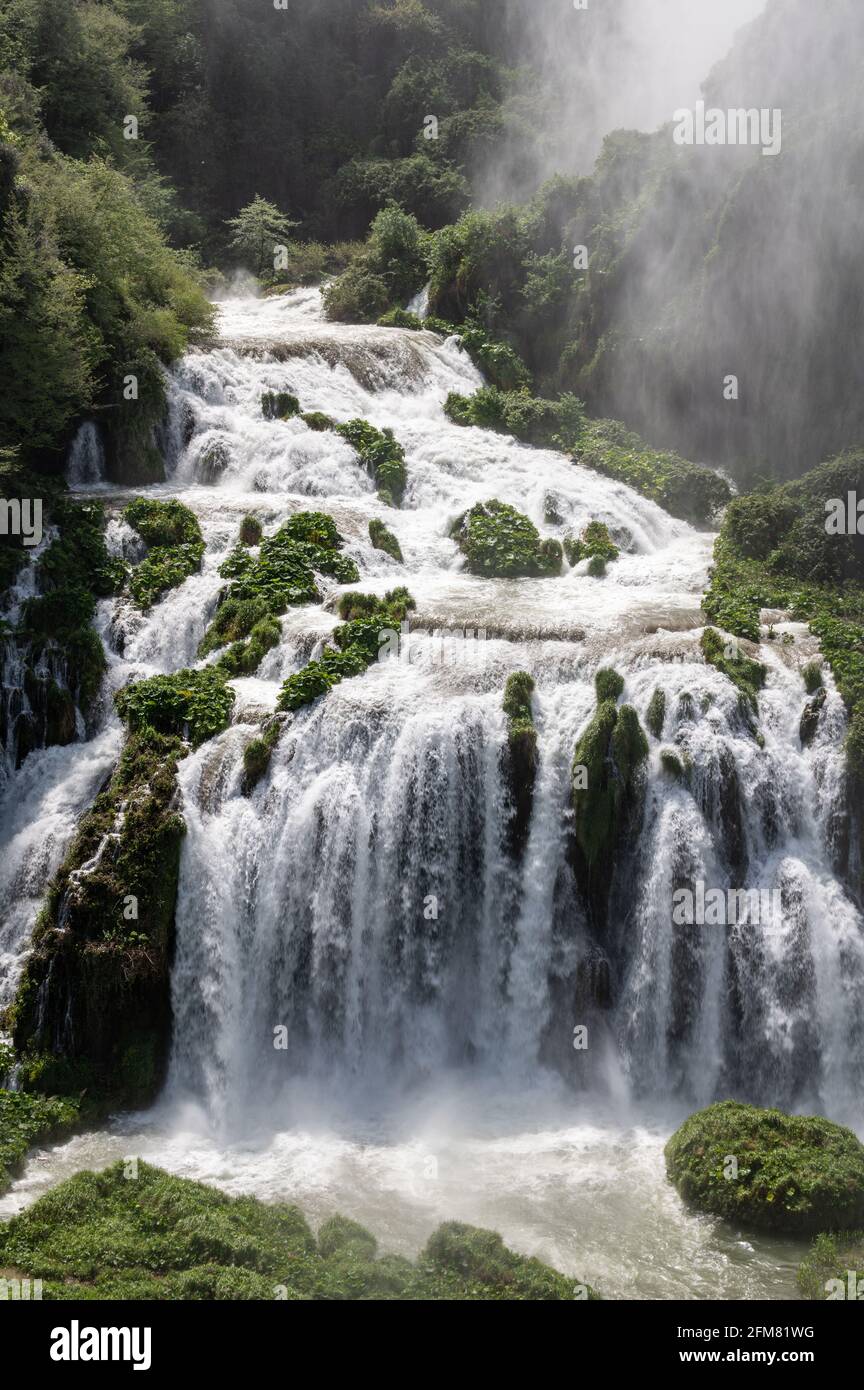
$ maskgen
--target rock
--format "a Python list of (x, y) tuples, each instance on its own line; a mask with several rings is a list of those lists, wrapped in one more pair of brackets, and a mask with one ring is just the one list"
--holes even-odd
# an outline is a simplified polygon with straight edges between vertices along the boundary
[(790, 1116), (778, 1110), (767, 1110), (729, 1100), (692, 1114), (668, 1141), (665, 1151), (667, 1175), (682, 1197), (697, 1210), (716, 1215), (743, 1227), (795, 1234), (814, 1234), (825, 1229), (846, 1230), (864, 1227), (864, 1147), (850, 1130), (821, 1117)]
[(823, 687), (813, 698), (806, 703), (802, 715), (799, 728), (799, 735), (803, 747), (808, 747), (812, 742), (817, 732), (820, 716), (827, 698), (827, 691)]

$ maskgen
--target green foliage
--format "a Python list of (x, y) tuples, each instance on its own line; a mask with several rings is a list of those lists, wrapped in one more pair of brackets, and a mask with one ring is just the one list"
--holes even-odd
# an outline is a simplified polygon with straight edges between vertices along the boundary
[(536, 741), (536, 732), (534, 728), (531, 698), (535, 687), (534, 679), (527, 672), (516, 672), (508, 678), (505, 689), (503, 708), (508, 720), (508, 735), (511, 741), (529, 732), (533, 733)]
[(798, 481), (735, 500), (728, 509), (716, 544), (710, 587), (703, 600), (703, 610), (714, 623), (732, 633), (758, 641), (762, 607), (788, 609), (794, 619), (808, 622), (813, 635), (817, 637), (851, 716), (847, 750), (849, 770), (864, 777), (859, 712), (864, 701), (864, 556), (857, 536), (835, 535), (826, 530), (826, 502), (856, 489), (864, 461), (860, 454), (845, 454), (810, 471)]
[(456, 520), (451, 530), (451, 536), (455, 539), (466, 558), (468, 570), (478, 575), (500, 577), (540, 576), (560, 573), (562, 548), (556, 541), (551, 547), (541, 539), (533, 523), (513, 507), (494, 499), (484, 503), (478, 503)]
[(287, 392), (268, 392), (261, 395), (261, 406), (264, 417), (270, 420), (286, 420), (300, 414), (300, 404), (297, 396)]
[(813, 695), (824, 686), (822, 662), (814, 661), (806, 664), (801, 673), (808, 694)]
[[(747, 1228), (772, 1230), (794, 1234), (815, 1234), (824, 1229), (844, 1230), (864, 1225), (864, 1147), (850, 1130), (820, 1117), (790, 1116), (778, 1110), (763, 1110), (728, 1100), (691, 1115), (670, 1139), (665, 1148), (667, 1174), (683, 1198), (698, 1209)], [(737, 1173), (730, 1177), (729, 1155), (737, 1161)]]
[(673, 515), (698, 524), (709, 524), (717, 510), (728, 502), (730, 494), (728, 483), (710, 469), (691, 463), (675, 454), (651, 450), (640, 438), (615, 421), (587, 421), (575, 445), (574, 461), (624, 483), (657, 503)]
[(300, 417), (307, 427), (317, 432), (322, 432), (335, 429), (335, 422), (323, 412), (309, 412), (302, 413)]
[(191, 509), (176, 500), (162, 501), (137, 497), (124, 510), (123, 517), (139, 534), (149, 547), (148, 554), (133, 570), (129, 579), (129, 590), (138, 608), (148, 609), (168, 591), (178, 586), (188, 577), (199, 570), (205, 547), (197, 519)]
[(611, 668), (600, 668), (595, 675), (595, 687), (598, 705), (607, 701), (617, 702), (624, 689), (624, 679), (618, 672)]
[(353, 419), (336, 427), (336, 432), (350, 444), (358, 454), (360, 462), (374, 480), (379, 497), (389, 505), (399, 506), (403, 498), (407, 477), (402, 446), (395, 439), (391, 429), (380, 431), (363, 419)]
[(291, 220), (274, 204), (257, 195), (234, 217), (228, 220), (227, 225), (231, 231), (228, 246), (259, 279), (268, 268), (273, 269), (275, 245), (286, 245), (299, 223)]
[(754, 710), (758, 708), (758, 693), (764, 686), (767, 673), (765, 666), (745, 656), (735, 644), (728, 644), (714, 628), (706, 628), (699, 643), (706, 661), (724, 674), (740, 690)]
[(167, 675), (158, 675), (133, 683), (116, 693), (115, 699), (120, 716), (132, 731), (151, 729), (160, 733), (189, 739), (194, 747), (220, 733), (229, 724), (235, 693), (226, 684), (226, 674), (215, 666), (195, 670), (183, 670)]
[(16, 1091), (0, 1090), (0, 1193), (4, 1190), (22, 1162), (28, 1149), (36, 1144), (56, 1139), (75, 1125), (78, 1118), (78, 1103), (73, 1099), (38, 1096)]
[(804, 1298), (812, 1300), (826, 1300), (836, 1289), (829, 1289), (829, 1281), (839, 1281), (846, 1298), (850, 1297), (848, 1271), (854, 1271), (854, 1291), (851, 1296), (857, 1298), (858, 1282), (864, 1275), (864, 1230), (841, 1233), (821, 1233), (817, 1236), (807, 1257), (800, 1265), (797, 1274), (797, 1284)]
[(451, 1222), (435, 1231), (416, 1264), (393, 1256), (378, 1258), (376, 1238), (357, 1223), (335, 1215), (322, 1224), (317, 1241), (297, 1207), (226, 1195), (214, 1188), (170, 1175), (139, 1160), (136, 1178), (130, 1178), (122, 1161), (99, 1173), (81, 1171), (0, 1227), (1, 1264), (42, 1278), (44, 1299), (239, 1300), (409, 1300), (573, 1301), (575, 1297), (599, 1298), (593, 1290), (559, 1274), (537, 1260), (512, 1253), (495, 1233)]
[(646, 725), (650, 733), (658, 740), (662, 737), (665, 720), (667, 700), (665, 692), (659, 686), (653, 693), (646, 714)]
[(320, 661), (312, 661), (299, 671), (289, 676), (283, 684), (278, 701), (279, 710), (294, 712), (311, 703), (343, 680), (361, 674), (380, 657), (382, 632), (397, 630), (409, 611), (415, 607), (414, 600), (403, 586), (386, 592), (383, 599), (368, 594), (347, 594), (342, 596), (339, 607), (340, 617), (346, 620), (335, 629), (333, 635), (335, 647), (326, 647)]
[(399, 307), (422, 287), (426, 278), (426, 256), (428, 239), (415, 217), (391, 202), (379, 212), (373, 221), (365, 248), (353, 261), (343, 276), (329, 284), (324, 291), (324, 307), (328, 318), (349, 322), (375, 322), (390, 309)]
[(397, 538), (382, 521), (374, 517), (369, 523), (369, 535), (372, 546), (388, 554), (400, 563), (404, 563), (400, 545)]
[(674, 751), (670, 749), (662, 749), (660, 755), (660, 761), (662, 769), (666, 774), (675, 780), (682, 783), (686, 781), (686, 774), (684, 765), (680, 756)]
[(262, 539), (263, 529), (260, 520), (252, 514), (246, 514), (241, 521), (239, 540), (243, 546), (257, 546)]
[(575, 565), (585, 559), (606, 561), (614, 561), (620, 554), (619, 548), (612, 541), (606, 524), (598, 521), (592, 521), (584, 529), (580, 538), (567, 538), (564, 542), (564, 551), (570, 564)]
[(263, 727), (262, 735), (254, 737), (245, 748), (243, 757), (244, 773), (244, 795), (250, 795), (254, 788), (265, 775), (269, 767), (273, 750), (281, 734), (283, 722), (281, 717), (277, 715), (267, 721)]

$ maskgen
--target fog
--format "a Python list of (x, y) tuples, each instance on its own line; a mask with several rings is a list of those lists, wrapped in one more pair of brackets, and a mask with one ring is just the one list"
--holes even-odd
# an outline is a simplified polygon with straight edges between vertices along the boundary
[[(727, 53), (736, 31), (763, 11), (766, 0), (587, 0), (588, 9), (574, 9), (573, 0), (505, 0), (509, 59), (515, 64), (526, 64), (543, 76), (542, 88), (522, 89), (510, 104), (511, 133), (492, 165), (472, 171), (478, 199), (487, 204), (506, 199), (523, 199), (553, 173), (589, 173), (607, 132), (623, 127), (650, 131), (669, 119), (676, 108), (693, 105), (712, 66)], [(523, 117), (541, 110), (544, 137), (540, 142), (524, 137)]]

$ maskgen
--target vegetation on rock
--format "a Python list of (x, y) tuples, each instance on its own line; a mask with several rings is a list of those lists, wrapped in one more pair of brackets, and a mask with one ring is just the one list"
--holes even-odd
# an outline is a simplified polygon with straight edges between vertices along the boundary
[(510, 793), (512, 813), (508, 822), (508, 842), (511, 853), (518, 855), (525, 849), (530, 825), (538, 760), (537, 747), (537, 732), (533, 720), (532, 699), (535, 683), (531, 675), (521, 670), (508, 677), (504, 694), (503, 707), (507, 720), (507, 744), (504, 756), (504, 770)]
[(397, 538), (382, 521), (374, 517), (369, 523), (369, 537), (373, 546), (387, 554), (400, 563), (404, 563), (402, 552)]
[(747, 1228), (774, 1230), (794, 1234), (815, 1234), (826, 1229), (841, 1230), (860, 1228), (864, 1222), (864, 1148), (852, 1131), (821, 1117), (790, 1116), (778, 1110), (766, 1110), (729, 1100), (715, 1104), (689, 1117), (668, 1141), (665, 1151), (668, 1176), (684, 1199), (698, 1209)]
[(79, 1106), (75, 1100), (31, 1094), (21, 1091), (0, 1090), (0, 1193), (4, 1190), (20, 1168), (29, 1149), (39, 1143), (44, 1143), (63, 1136), (78, 1122)]
[(800, 1265), (797, 1274), (798, 1287), (805, 1298), (815, 1300), (861, 1299), (861, 1281), (864, 1277), (864, 1230), (839, 1233), (819, 1233), (807, 1257)]
[(309, 704), (343, 680), (361, 674), (379, 658), (383, 640), (391, 632), (398, 632), (402, 621), (416, 604), (404, 586), (388, 592), (382, 599), (372, 595), (346, 593), (340, 601), (340, 616), (348, 620), (335, 628), (332, 635), (335, 647), (327, 646), (320, 660), (311, 661), (299, 671), (289, 676), (283, 684), (278, 701), (278, 709), (285, 711), (295, 711)]
[(226, 673), (214, 665), (198, 669), (189, 669), (136, 681), (116, 693), (115, 700), (120, 716), (132, 732), (152, 730), (160, 734), (189, 740), (194, 747), (220, 733), (229, 723), (235, 694), (226, 683)]
[(391, 429), (380, 431), (363, 419), (354, 419), (335, 427), (337, 433), (346, 440), (357, 453), (361, 464), (373, 479), (380, 499), (387, 504), (398, 507), (402, 501), (407, 480), (403, 449), (395, 439)]
[(169, 590), (179, 585), (188, 577), (199, 570), (205, 548), (198, 521), (191, 509), (177, 500), (163, 501), (138, 497), (123, 510), (123, 517), (138, 533), (148, 546), (148, 554), (134, 568), (129, 578), (129, 589), (137, 606), (146, 611)]
[(534, 577), (559, 574), (561, 568), (562, 550), (559, 542), (550, 539), (542, 541), (536, 528), (530, 520), (514, 508), (496, 499), (483, 503), (478, 503), (455, 521), (450, 533), (466, 557), (467, 567), (472, 573), (485, 577)]
[(133, 1178), (122, 1161), (98, 1173), (83, 1170), (0, 1227), (0, 1264), (42, 1279), (44, 1299), (225, 1300), (403, 1300), (572, 1301), (598, 1299), (593, 1289), (505, 1246), (496, 1233), (452, 1222), (438, 1228), (415, 1263), (394, 1255), (378, 1255), (376, 1238), (357, 1223), (338, 1216), (327, 1219), (316, 1238), (298, 1208), (280, 1203), (264, 1203), (251, 1196), (231, 1197), (214, 1188), (168, 1174), (139, 1160)]

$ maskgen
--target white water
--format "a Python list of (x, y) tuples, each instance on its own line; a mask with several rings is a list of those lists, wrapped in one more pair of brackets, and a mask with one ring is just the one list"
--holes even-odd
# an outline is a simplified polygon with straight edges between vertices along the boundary
[[(233, 1189), (296, 1198), (317, 1216), (338, 1208), (367, 1222), (388, 1247), (411, 1250), (447, 1215), (497, 1227), (514, 1243), (623, 1297), (790, 1296), (795, 1247), (747, 1243), (685, 1213), (662, 1177), (662, 1140), (683, 1113), (722, 1094), (824, 1112), (862, 1128), (863, 1041), (857, 1016), (864, 962), (861, 923), (832, 868), (842, 796), (843, 705), (832, 687), (814, 745), (802, 751), (797, 728), (806, 696), (799, 672), (815, 646), (802, 627), (781, 623), (760, 654), (770, 673), (760, 704), (763, 750), (740, 717), (736, 690), (700, 657), (700, 607), (713, 541), (617, 483), (496, 434), (451, 426), (441, 408), (449, 390), (474, 391), (482, 379), (456, 344), (425, 334), (324, 324), (317, 290), (221, 305), (223, 345), (185, 358), (173, 376), (168, 484), (198, 513), (208, 546), (202, 570), (144, 617), (124, 604), (102, 603), (98, 622), (111, 654), (110, 682), (191, 663), (222, 588), (217, 569), (248, 510), (270, 529), (298, 508), (331, 512), (370, 592), (405, 583), (417, 600), (407, 659), (379, 664), (294, 718), (252, 798), (241, 796), (242, 751), (286, 675), (303, 664), (335, 624), (333, 582), (323, 580), (324, 605), (292, 610), (256, 677), (238, 682), (234, 726), (180, 764), (187, 834), (178, 901), (174, 1052), (166, 1098), (144, 1128), (134, 1117), (124, 1131), (83, 1137), (34, 1162), (5, 1202), (7, 1211), (73, 1168), (131, 1151)], [(604, 938), (593, 941), (566, 859), (568, 779), (574, 744), (594, 709), (593, 675), (600, 665), (614, 665), (642, 719), (658, 684), (668, 695), (664, 742), (693, 759), (692, 792), (664, 776), (654, 740), (642, 830), (623, 849)], [(590, 519), (606, 521), (624, 552), (600, 580), (579, 566), (551, 580), (492, 581), (466, 575), (449, 527), (471, 503), (495, 497), (518, 506), (547, 535), (577, 534)], [(290, 389), (306, 409), (391, 427), (405, 448), (409, 479), (402, 510), (383, 508), (350, 447), (333, 435), (261, 417), (260, 395)], [(498, 761), (507, 734), (500, 700), (507, 675), (521, 668), (533, 673), (540, 759), (530, 837), (520, 866), (502, 844), (508, 811)], [(683, 876), (712, 886), (784, 889), (784, 929), (670, 926), (671, 890)], [(100, 740), (30, 757), (21, 771), (20, 823), (41, 842), (56, 813), (24, 785), (33, 758), (57, 757), (55, 790), (75, 808), (87, 803), (80, 774)], [(616, 1005), (603, 1010), (584, 987), (601, 949), (606, 954)], [(368, 519), (381, 516), (400, 538), (405, 567), (369, 545)], [(108, 536), (118, 551), (135, 543), (122, 522)], [(572, 1050), (573, 1027), (589, 1024), (589, 1050)], [(110, 725), (102, 736), (108, 762), (119, 735)], [(458, 640), (464, 628), (487, 630), (486, 642)], [(287, 1029), (288, 1050), (273, 1048), (275, 1028)]]

